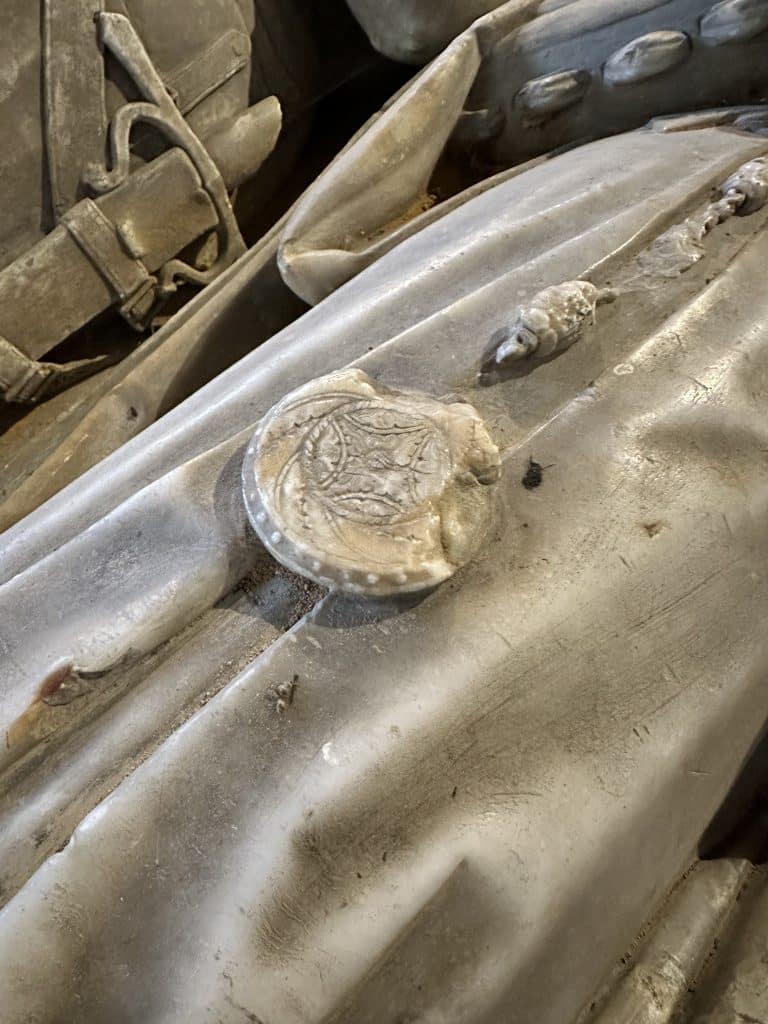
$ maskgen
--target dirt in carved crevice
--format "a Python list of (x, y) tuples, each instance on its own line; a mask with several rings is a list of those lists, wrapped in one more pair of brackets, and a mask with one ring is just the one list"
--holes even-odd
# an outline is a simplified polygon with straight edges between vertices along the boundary
[(380, 239), (389, 235), (424, 213), (428, 211), (440, 201), (439, 196), (433, 193), (426, 192), (414, 199), (406, 210), (385, 224), (369, 233), (361, 232), (359, 239), (349, 235), (344, 239), (351, 246), (356, 243), (364, 248), (368, 245), (374, 243)]
[(72, 664), (66, 664), (50, 672), (41, 683), (38, 694), (38, 700), (49, 701), (65, 683), (70, 675), (75, 673)]
[(283, 632), (291, 628), (302, 618), (310, 613), (327, 592), (323, 587), (291, 571), (266, 554), (263, 559), (240, 581), (237, 589), (244, 593), (258, 609), (260, 614)]

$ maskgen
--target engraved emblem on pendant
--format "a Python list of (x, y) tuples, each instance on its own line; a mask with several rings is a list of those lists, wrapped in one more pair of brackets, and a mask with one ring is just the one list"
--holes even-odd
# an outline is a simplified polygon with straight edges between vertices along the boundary
[(476, 411), (469, 404), (441, 402), (428, 396), (379, 389), (362, 371), (348, 370), (316, 380), (284, 398), (261, 421), (246, 454), (243, 473), (246, 508), (256, 532), (269, 551), (286, 566), (325, 585), (357, 593), (382, 594), (420, 589), (440, 583), (466, 561), (482, 532), (489, 515), (489, 484), (498, 476), (498, 453)]

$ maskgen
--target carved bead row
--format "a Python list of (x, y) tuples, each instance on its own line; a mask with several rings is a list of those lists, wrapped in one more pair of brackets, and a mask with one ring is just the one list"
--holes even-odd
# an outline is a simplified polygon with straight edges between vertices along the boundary
[[(691, 40), (684, 31), (656, 30), (640, 36), (624, 45), (608, 57), (602, 69), (603, 80), (609, 85), (617, 86), (635, 83), (656, 76), (684, 62), (691, 52)], [(748, 41), (768, 28), (768, 0), (721, 0), (702, 17), (699, 24), (699, 33), (702, 40), (711, 45)], [(583, 69), (570, 69), (549, 74), (530, 80), (519, 90), (515, 101), (518, 108), (530, 114), (545, 115), (562, 111), (576, 104), (585, 96), (592, 79), (590, 72)]]

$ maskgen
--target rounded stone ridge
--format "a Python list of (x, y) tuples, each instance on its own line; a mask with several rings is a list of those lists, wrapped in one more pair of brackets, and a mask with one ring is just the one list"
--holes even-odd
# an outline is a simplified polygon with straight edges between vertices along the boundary
[(603, 75), (605, 82), (610, 85), (628, 85), (648, 79), (676, 67), (689, 57), (691, 50), (691, 42), (684, 32), (669, 30), (655, 30), (632, 40), (616, 51), (609, 57), (604, 66)]
[(499, 453), (477, 411), (469, 403), (441, 401), (423, 394), (396, 392), (374, 383), (363, 371), (351, 369), (319, 378), (284, 397), (262, 418), (247, 449), (243, 467), (244, 500), (249, 519), (267, 550), (286, 567), (325, 586), (352, 593), (380, 596), (416, 591), (440, 584), (474, 555), (492, 517), (491, 486), (499, 477)]

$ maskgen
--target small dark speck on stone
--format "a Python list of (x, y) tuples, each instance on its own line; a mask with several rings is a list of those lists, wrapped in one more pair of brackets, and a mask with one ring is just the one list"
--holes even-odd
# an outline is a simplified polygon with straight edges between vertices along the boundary
[(527, 469), (521, 481), (524, 488), (528, 490), (532, 490), (538, 488), (543, 481), (543, 473), (544, 467), (533, 459), (529, 457)]
[(128, 412), (129, 418), (134, 419), (138, 418), (138, 410), (134, 406), (130, 406)]

